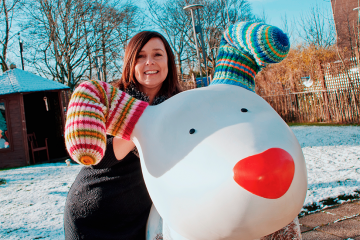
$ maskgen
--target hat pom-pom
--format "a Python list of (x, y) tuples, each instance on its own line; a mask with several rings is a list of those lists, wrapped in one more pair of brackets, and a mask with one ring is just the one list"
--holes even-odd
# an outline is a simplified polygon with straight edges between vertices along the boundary
[(229, 44), (242, 52), (247, 54), (253, 57), (257, 64), (260, 68), (265, 66), (271, 63), (277, 63), (283, 60), (287, 55), (290, 49), (290, 42), (288, 37), (283, 31), (276, 27), (261, 23), (241, 22), (229, 27), (224, 33), (224, 37)]

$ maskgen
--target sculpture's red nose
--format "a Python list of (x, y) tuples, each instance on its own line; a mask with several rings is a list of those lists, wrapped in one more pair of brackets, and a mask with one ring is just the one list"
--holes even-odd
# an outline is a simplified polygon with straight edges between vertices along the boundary
[(278, 148), (271, 148), (259, 154), (253, 155), (239, 161), (233, 168), (234, 174), (234, 179), (241, 187), (254, 194), (265, 198), (274, 199), (279, 198), (285, 194), (289, 188), (293, 179), (295, 170), (295, 165), (293, 159), (289, 153), (282, 149)]

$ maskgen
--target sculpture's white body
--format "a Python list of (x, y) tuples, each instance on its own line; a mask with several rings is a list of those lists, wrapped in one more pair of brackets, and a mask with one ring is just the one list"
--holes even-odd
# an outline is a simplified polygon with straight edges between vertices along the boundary
[[(153, 234), (160, 219), (157, 215), (156, 208), (169, 230), (166, 230), (172, 239), (206, 240), (219, 239), (255, 239), (273, 232), (285, 226), (295, 218), (301, 209), (305, 198), (307, 187), (306, 167), (300, 145), (288, 126), (266, 101), (254, 93), (238, 86), (220, 84), (203, 88), (187, 91), (177, 95), (157, 106), (148, 107), (135, 127), (132, 138), (139, 150), (143, 174), (147, 188), (155, 206), (151, 212), (148, 223), (148, 239), (153, 240)], [(295, 174), (289, 189), (284, 195), (276, 199), (270, 199), (258, 196), (246, 190), (234, 181), (233, 167), (242, 159), (261, 153), (270, 148), (281, 148), (291, 155), (295, 164)], [(196, 129), (194, 134), (189, 133), (189, 129)], [(249, 112), (242, 112), (240, 108), (246, 108)]]

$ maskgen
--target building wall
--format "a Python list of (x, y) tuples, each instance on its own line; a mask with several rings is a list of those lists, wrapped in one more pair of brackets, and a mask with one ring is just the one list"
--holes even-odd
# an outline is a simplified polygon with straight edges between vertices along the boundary
[(358, 11), (352, 9), (359, 7), (360, 1), (358, 0), (331, 0), (332, 9), (334, 18), (337, 35), (337, 46), (342, 49), (347, 48), (349, 51), (353, 45), (354, 46), (355, 42), (354, 42), (356, 35), (354, 31), (354, 27), (356, 31), (358, 24)]
[(23, 111), (23, 94), (11, 94), (9, 95), (4, 95), (0, 96), (0, 99), (5, 99), (7, 102), (7, 107), (6, 111), (10, 111), (8, 115), (10, 120), (9, 122), (7, 118), (8, 126), (11, 130), (9, 138), (10, 144), (10, 150), (0, 150), (0, 168), (7, 168), (20, 166), (24, 166), (29, 164), (28, 148), (27, 144), (26, 136), (23, 135), (26, 133), (26, 129), (24, 129), (24, 124), (25, 118)]

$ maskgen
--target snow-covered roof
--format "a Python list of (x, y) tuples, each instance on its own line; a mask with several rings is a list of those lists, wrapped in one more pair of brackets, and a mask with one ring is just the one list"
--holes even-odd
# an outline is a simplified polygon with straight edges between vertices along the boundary
[(7, 71), (3, 73), (0, 77), (0, 95), (15, 93), (27, 92), (46, 91), (51, 90), (70, 89), (67, 86), (57, 82), (38, 76), (29, 72), (25, 71), (16, 68)]

